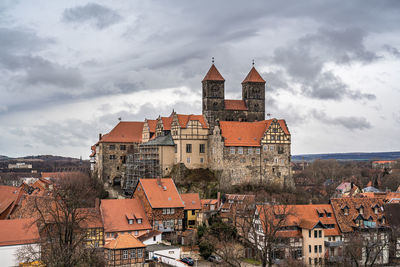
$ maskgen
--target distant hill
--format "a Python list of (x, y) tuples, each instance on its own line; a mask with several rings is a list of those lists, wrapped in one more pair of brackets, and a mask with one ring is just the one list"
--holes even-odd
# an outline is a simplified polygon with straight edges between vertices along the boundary
[(1, 155), (0, 156), (0, 160), (8, 160), (9, 158), (9, 157)]
[(339, 153), (317, 154), (310, 154), (292, 155), (292, 161), (312, 161), (316, 159), (321, 159), (325, 160), (329, 159), (333, 159), (341, 161), (359, 161), (382, 160), (393, 160), (400, 159), (400, 151), (398, 152), (379, 152), (357, 153)]

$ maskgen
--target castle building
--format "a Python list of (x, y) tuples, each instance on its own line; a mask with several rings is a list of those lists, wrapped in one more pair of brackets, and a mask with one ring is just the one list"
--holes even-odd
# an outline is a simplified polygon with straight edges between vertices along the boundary
[(276, 119), (265, 120), (265, 81), (253, 66), (248, 74), (242, 82), (242, 100), (226, 100), (224, 96), (224, 79), (213, 63), (202, 82), (202, 115), (192, 115), (178, 114), (173, 111), (169, 117), (159, 117), (155, 120), (147, 119), (143, 122), (121, 122), (108, 134), (104, 135), (93, 150), (92, 159), (95, 163), (95, 168), (104, 181), (120, 181), (123, 188), (131, 190), (135, 188), (140, 178), (167, 177), (175, 164), (184, 164), (188, 169), (207, 168), (216, 171), (224, 183), (237, 183), (255, 181), (277, 183), (282, 185), (293, 186), (290, 163), (291, 143), (291, 136), (285, 121)]

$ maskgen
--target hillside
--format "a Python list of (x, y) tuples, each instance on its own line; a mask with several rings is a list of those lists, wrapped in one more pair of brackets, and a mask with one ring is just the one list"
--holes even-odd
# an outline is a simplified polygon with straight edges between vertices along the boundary
[(375, 152), (361, 153), (356, 152), (352, 153), (338, 153), (316, 154), (308, 154), (292, 155), (292, 161), (312, 161), (316, 159), (325, 159), (323, 160), (331, 159), (335, 159), (341, 161), (359, 161), (382, 160), (393, 160), (400, 159), (400, 152)]

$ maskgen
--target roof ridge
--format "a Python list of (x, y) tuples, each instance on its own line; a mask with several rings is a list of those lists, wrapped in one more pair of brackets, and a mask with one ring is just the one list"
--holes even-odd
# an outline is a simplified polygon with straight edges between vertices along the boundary
[(206, 75), (202, 81), (225, 81), (225, 80), (218, 70), (215, 66), (216, 65), (212, 64), (209, 70)]
[(242, 83), (255, 82), (260, 83), (264, 83), (266, 82), (261, 76), (255, 68), (254, 65), (246, 77), (243, 81)]

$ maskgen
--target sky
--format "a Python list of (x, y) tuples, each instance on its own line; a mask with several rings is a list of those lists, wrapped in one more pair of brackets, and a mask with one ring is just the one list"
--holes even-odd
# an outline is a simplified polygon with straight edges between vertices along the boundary
[(1, 0), (0, 8), (0, 154), (13, 157), (29, 155), (48, 154), (88, 158), (91, 145), (97, 142), (99, 133), (108, 133), (118, 122), (119, 117), (124, 121), (154, 119), (160, 116), (169, 116), (172, 111), (187, 114), (201, 114), (201, 82), (211, 65), (211, 58), (215, 57), (215, 64), (224, 78), (226, 98), (241, 99), (241, 83), (251, 68), (253, 58), (256, 68), (266, 81), (266, 111), (272, 118), (285, 119), (292, 136), (292, 154), (350, 152), (400, 151), (400, 1), (355, 1), (297, 1), (234, 1), (183, 1), (70, 1), (40, 1)]

